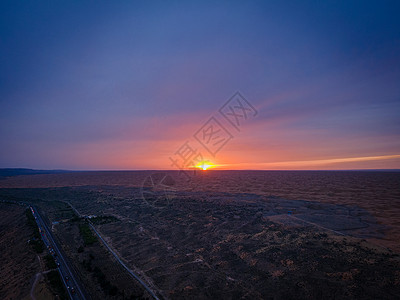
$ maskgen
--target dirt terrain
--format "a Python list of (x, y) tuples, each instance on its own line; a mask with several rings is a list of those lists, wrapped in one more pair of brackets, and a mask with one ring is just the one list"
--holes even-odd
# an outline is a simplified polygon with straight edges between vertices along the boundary
[[(79, 231), (85, 219), (75, 217), (69, 203), (83, 216), (94, 218), (93, 223), (116, 253), (139, 275), (150, 280), (165, 299), (210, 299), (214, 298), (235, 299), (269, 299), (334, 299), (397, 299), (400, 291), (399, 233), (399, 187), (400, 173), (306, 172), (269, 173), (239, 172), (201, 173), (190, 182), (181, 181), (177, 173), (171, 172), (168, 191), (150, 186), (142, 186), (150, 172), (95, 172), (99, 176), (89, 173), (80, 173), (57, 175), (35, 175), (30, 179), (24, 176), (3, 180), (0, 184), (12, 186), (20, 184), (20, 188), (1, 188), (1, 197), (34, 202), (44, 210), (50, 222), (58, 221), (53, 230), (77, 268), (92, 294), (103, 298), (118, 299), (131, 292), (126, 275), (110, 258), (99, 243), (84, 246), (83, 251), (77, 249), (86, 243)], [(118, 287), (119, 294), (112, 296), (99, 288), (98, 280), (90, 269), (100, 267), (105, 275), (105, 280)], [(31, 188), (36, 184), (43, 188)]]
[(212, 194), (216, 192), (239, 193), (249, 193), (266, 196), (273, 196), (291, 200), (305, 200), (340, 205), (355, 206), (366, 210), (381, 224), (386, 226), (384, 237), (378, 238), (370, 237), (373, 242), (400, 252), (400, 172), (348, 171), (219, 171), (213, 170), (204, 172), (198, 171), (188, 180), (177, 171), (158, 172), (152, 171), (90, 172), (78, 172), (59, 174), (45, 174), (26, 176), (16, 176), (0, 180), (0, 188), (39, 188), (85, 186), (120, 186), (138, 188), (137, 190), (122, 191), (124, 197), (132, 198), (141, 197), (139, 189), (150, 175), (163, 173), (172, 177), (172, 187), (178, 191), (199, 192)]
[(27, 224), (27, 220), (25, 214), (25, 207), (13, 204), (0, 203), (0, 262), (0, 276), (1, 280), (0, 289), (0, 294), (2, 299), (31, 299), (31, 289), (34, 287), (32, 294), (39, 299), (56, 299), (49, 290), (45, 281), (38, 275), (39, 280), (37, 285), (33, 286), (37, 274), (41, 272), (43, 266), (40, 261), (40, 256), (36, 254), (28, 243), (28, 241), (32, 236), (32, 230)]
[[(87, 224), (84, 219), (78, 217), (68, 203), (60, 201), (38, 201), (37, 203), (41, 208), (44, 218), (53, 224), (51, 230), (61, 244), (63, 250), (70, 260), (79, 277), (89, 295), (94, 299), (144, 299), (146, 294), (142, 287), (123, 270), (113, 259), (107, 250), (89, 230), (89, 241), (83, 238), (80, 229)], [(98, 275), (101, 273), (105, 276), (100, 279)]]

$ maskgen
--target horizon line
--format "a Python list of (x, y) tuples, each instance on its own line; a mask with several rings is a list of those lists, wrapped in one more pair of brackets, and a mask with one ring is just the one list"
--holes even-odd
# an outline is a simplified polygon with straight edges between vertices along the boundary
[[(16, 167), (15, 168), (11, 167), (0, 167), (0, 170), (24, 170), (41, 171), (64, 172), (129, 172), (152, 171), (166, 171), (170, 172), (172, 171), (176, 172), (185, 171), (193, 171), (193, 169), (187, 169), (183, 170), (175, 169), (43, 169)], [(213, 171), (400, 171), (400, 169), (396, 168), (391, 169), (385, 168), (376, 168), (354, 169), (223, 169), (211, 168), (205, 171), (196, 169), (196, 171), (202, 172)]]

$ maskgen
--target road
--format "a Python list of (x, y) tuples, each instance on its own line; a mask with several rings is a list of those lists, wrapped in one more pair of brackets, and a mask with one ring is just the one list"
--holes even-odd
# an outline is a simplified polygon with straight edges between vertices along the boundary
[(133, 271), (126, 266), (126, 265), (119, 257), (110, 247), (100, 234), (94, 227), (92, 224), (92, 223), (89, 222), (90, 227), (93, 229), (96, 234), (101, 240), (106, 247), (115, 258), (127, 272), (139, 282), (147, 291), (154, 299), (159, 300), (159, 299), (156, 295), (145, 282), (138, 277)]
[(68, 261), (64, 258), (63, 253), (57, 243), (54, 239), (51, 232), (41, 216), (40, 215), (36, 207), (30, 206), (31, 211), (34, 216), (40, 232), (43, 241), (45, 245), (50, 251), (50, 252), (59, 264), (58, 268), (61, 278), (63, 282), (66, 287), (70, 299), (75, 300), (83, 300), (87, 299), (84, 292), (72, 270), (68, 263)]
[[(159, 299), (153, 290), (137, 275), (127, 266), (111, 248), (99, 232), (98, 232), (90, 221), (90, 219), (87, 219), (89, 223), (90, 227), (91, 227), (98, 237), (109, 251), (115, 258), (120, 265), (135, 279), (139, 282), (154, 299), (159, 300)], [(76, 208), (72, 206), (72, 204), (68, 202), (66, 202), (75, 212), (79, 217), (83, 217), (82, 216)]]

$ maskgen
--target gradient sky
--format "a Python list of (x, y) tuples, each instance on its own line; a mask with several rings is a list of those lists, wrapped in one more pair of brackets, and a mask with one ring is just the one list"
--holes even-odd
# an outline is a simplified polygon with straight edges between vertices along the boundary
[(224, 123), (234, 137), (213, 157), (204, 153), (204, 157), (226, 169), (333, 169), (400, 168), (400, 1), (237, 1), (218, 2), (132, 1), (1, 1), (0, 10), (0, 167), (22, 167), (46, 169), (173, 169), (169, 158), (187, 140), (199, 151), (205, 152), (192, 136), (211, 116), (219, 117), (218, 110), (235, 92), (240, 91), (258, 111), (257, 117), (247, 119), (239, 133)]

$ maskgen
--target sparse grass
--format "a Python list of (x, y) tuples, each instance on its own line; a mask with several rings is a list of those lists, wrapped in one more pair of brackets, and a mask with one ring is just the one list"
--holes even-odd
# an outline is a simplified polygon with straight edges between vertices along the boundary
[(74, 220), (79, 219), (74, 210), (66, 203), (62, 201), (53, 201), (52, 203), (51, 201), (51, 206), (54, 210), (54, 217), (56, 220), (61, 219), (67, 219)]
[[(79, 210), (94, 214), (101, 214), (110, 211), (121, 216), (121, 221), (130, 218), (133, 222), (118, 221), (105, 224), (102, 219), (90, 219), (94, 224), (102, 224), (101, 232), (112, 239), (112, 243), (127, 261), (144, 269), (161, 289), (171, 291), (171, 298), (216, 298), (247, 297), (260, 298), (264, 297), (287, 298), (387, 298), (398, 293), (400, 285), (399, 261), (387, 253), (379, 253), (361, 243), (336, 237), (307, 225), (298, 226), (292, 222), (285, 223), (286, 217), (277, 218), (277, 222), (264, 218), (256, 218), (259, 204), (268, 215), (271, 200), (250, 204), (232, 202), (228, 194), (226, 206), (219, 203), (224, 200), (223, 196), (199, 204), (200, 194), (174, 199), (173, 208), (155, 209), (138, 201), (133, 202), (130, 197), (112, 202), (105, 191), (103, 198), (91, 190), (85, 193), (81, 187), (74, 198), (80, 200)], [(95, 292), (100, 291), (103, 299), (108, 297), (98, 286), (107, 279), (123, 293), (124, 289), (117, 269), (111, 270), (105, 266), (107, 259), (101, 253), (100, 242), (78, 254), (76, 250), (82, 243), (84, 234), (94, 235), (85, 220), (78, 218), (74, 224), (69, 224), (74, 230), (68, 231), (62, 226), (57, 227), (62, 237), (69, 233), (77, 238), (66, 239), (62, 242), (75, 246), (73, 250), (76, 260), (83, 261), (79, 268), (88, 277), (87, 284)], [(311, 211), (321, 211), (322, 205), (303, 206)], [(205, 263), (193, 263), (200, 254)], [(96, 280), (93, 270), (97, 265), (100, 271)], [(116, 194), (125, 192), (121, 187), (116, 187)], [(92, 258), (89, 251), (93, 251), (96, 257)], [(233, 280), (227, 280), (225, 275), (229, 275)]]

